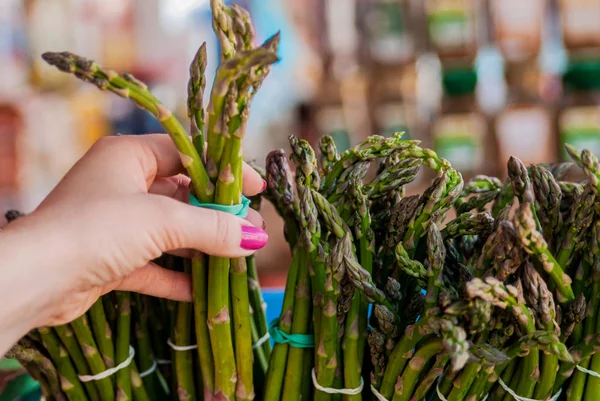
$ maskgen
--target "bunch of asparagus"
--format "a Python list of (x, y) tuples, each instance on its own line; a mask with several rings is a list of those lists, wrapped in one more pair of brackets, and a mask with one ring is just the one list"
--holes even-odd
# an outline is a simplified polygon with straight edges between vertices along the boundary
[[(144, 392), (163, 400), (166, 395), (146, 386), (133, 373), (136, 365), (132, 363), (109, 378), (82, 383), (77, 375), (98, 374), (127, 360), (131, 344), (136, 343), (135, 361), (143, 371), (156, 362), (152, 355), (157, 354), (162, 361), (171, 365), (163, 370), (165, 376), (172, 376), (171, 397), (181, 400), (250, 400), (255, 398), (254, 382), (260, 383), (266, 372), (271, 346), (268, 341), (252, 347), (267, 335), (267, 324), (253, 258), (228, 259), (198, 254), (187, 260), (175, 260), (165, 255), (163, 266), (189, 272), (193, 278), (194, 304), (155, 302), (126, 293), (110, 294), (98, 302), (87, 315), (64, 327), (39, 329), (13, 349), (12, 355), (41, 371), (36, 377), (47, 380), (53, 378), (53, 386), (43, 386), (50, 399), (84, 400), (89, 399), (145, 399)], [(211, 0), (214, 30), (220, 42), (221, 58), (206, 109), (203, 104), (205, 88), (206, 48), (203, 43), (191, 64), (188, 92), (188, 109), (191, 137), (173, 114), (150, 92), (145, 84), (129, 74), (120, 74), (72, 53), (44, 53), (43, 59), (60, 70), (130, 100), (153, 115), (171, 137), (181, 156), (181, 161), (191, 179), (191, 193), (202, 203), (230, 206), (242, 204), (242, 142), (252, 100), (277, 58), (279, 34), (275, 35), (256, 48), (254, 27), (247, 11), (236, 5), (228, 7), (220, 0)], [(147, 333), (141, 328), (148, 320), (148, 314), (157, 322), (162, 315), (163, 335)], [(134, 302), (139, 311), (138, 328), (131, 333), (131, 306)], [(107, 322), (109, 311), (116, 317), (114, 330)], [(132, 334), (144, 336), (143, 342)], [(258, 367), (252, 362), (256, 355)]]
[[(293, 255), (277, 330), (286, 334), (313, 334), (315, 349), (298, 348), (293, 344), (275, 343), (267, 375), (265, 400), (313, 399), (318, 400), (508, 400), (538, 399), (597, 400), (600, 368), (600, 316), (600, 216), (595, 205), (600, 183), (600, 163), (590, 151), (567, 150), (588, 178), (581, 182), (565, 181), (572, 163), (524, 166), (516, 157), (508, 161), (509, 176), (505, 183), (494, 177), (477, 176), (464, 184), (461, 175), (444, 159), (397, 134), (389, 139), (373, 135), (356, 147), (338, 155), (331, 137), (321, 138), (319, 155), (303, 140), (290, 137), (295, 178), (282, 149), (268, 154), (266, 166), (267, 196), (285, 221), (285, 233)], [(438, 173), (430, 186), (420, 195), (405, 196), (405, 187), (425, 165)], [(375, 175), (369, 175), (371, 164), (377, 167)]]

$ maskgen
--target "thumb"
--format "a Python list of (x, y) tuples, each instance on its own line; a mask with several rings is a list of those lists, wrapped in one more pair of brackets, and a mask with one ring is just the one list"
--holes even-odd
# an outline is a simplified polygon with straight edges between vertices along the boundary
[(156, 201), (161, 203), (161, 215), (159, 227), (160, 235), (165, 242), (162, 251), (169, 251), (182, 248), (189, 248), (197, 250), (209, 255), (233, 258), (247, 256), (262, 248), (267, 244), (268, 236), (265, 231), (252, 225), (245, 219), (223, 212), (193, 206), (166, 197), (156, 196)]

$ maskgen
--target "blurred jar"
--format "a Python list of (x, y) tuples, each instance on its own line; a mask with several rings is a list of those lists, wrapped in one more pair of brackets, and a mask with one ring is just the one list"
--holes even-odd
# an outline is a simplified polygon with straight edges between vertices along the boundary
[(477, 73), (472, 69), (453, 69), (444, 71), (442, 80), (444, 92), (440, 114), (432, 126), (432, 136), (435, 150), (438, 155), (450, 161), (453, 167), (468, 177), (477, 173), (481, 173), (494, 167), (484, 163), (487, 159), (485, 149), (488, 124), (484, 115), (479, 109), (475, 94), (477, 83)]
[(520, 62), (536, 57), (540, 52), (542, 41), (543, 22), (547, 6), (547, 0), (492, 0), (490, 5), (492, 19), (495, 31), (496, 41), (506, 61), (510, 63), (515, 62)]
[(478, 44), (478, 36), (477, 17), (479, 10), (480, 2), (476, 0), (426, 0), (425, 9), (427, 15), (429, 38), (431, 46), (438, 55), (443, 64), (458, 63), (465, 65), (470, 65), (476, 57)]
[(518, 157), (526, 164), (551, 162), (556, 160), (556, 150), (554, 133), (552, 121), (552, 112), (548, 105), (544, 103), (539, 94), (540, 74), (535, 60), (529, 62), (508, 65), (506, 69), (506, 80), (508, 87), (508, 99), (507, 106), (497, 115), (495, 123), (495, 133), (498, 150), (499, 167), (502, 172), (506, 172), (506, 162), (510, 156)]
[(558, 127), (560, 135), (561, 150), (561, 157), (565, 160), (569, 159), (562, 145), (569, 144), (580, 149), (587, 149), (600, 156), (600, 61), (590, 61), (571, 65), (563, 77), (563, 83), (565, 91), (561, 109), (558, 115)]
[(570, 51), (597, 52), (600, 47), (600, 1), (596, 0), (559, 0), (562, 31), (565, 48)]

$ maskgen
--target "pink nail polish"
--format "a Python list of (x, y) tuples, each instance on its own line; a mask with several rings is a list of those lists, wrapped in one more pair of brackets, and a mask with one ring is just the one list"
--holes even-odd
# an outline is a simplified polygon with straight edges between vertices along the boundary
[(268, 236), (266, 232), (259, 228), (253, 226), (243, 225), (242, 228), (242, 239), (240, 245), (243, 249), (250, 250), (257, 250), (263, 248), (266, 244), (268, 240)]
[(264, 180), (262, 180), (263, 182), (261, 190), (262, 193), (267, 187), (267, 182)]

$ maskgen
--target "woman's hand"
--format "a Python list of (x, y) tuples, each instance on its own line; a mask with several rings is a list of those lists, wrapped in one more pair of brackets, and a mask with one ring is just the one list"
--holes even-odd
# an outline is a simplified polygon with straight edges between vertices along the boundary
[[(0, 234), (0, 253), (5, 255), (0, 292), (5, 300), (15, 297), (25, 304), (27, 314), (14, 307), (13, 314), (21, 313), (20, 318), (34, 326), (63, 324), (80, 316), (102, 295), (112, 290), (132, 291), (182, 301), (191, 301), (191, 281), (188, 275), (164, 269), (150, 262), (165, 252), (191, 255), (191, 249), (218, 256), (240, 257), (249, 255), (266, 244), (267, 236), (263, 230), (264, 222), (257, 212), (251, 211), (246, 220), (228, 214), (187, 205), (189, 179), (185, 177), (178, 153), (167, 135), (145, 135), (132, 137), (111, 137), (100, 140), (72, 169), (34, 212), (11, 223)], [(243, 180), (244, 195), (251, 196), (263, 191), (265, 183), (255, 171), (245, 165)]]

